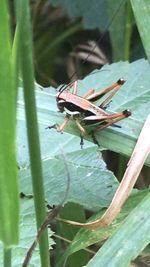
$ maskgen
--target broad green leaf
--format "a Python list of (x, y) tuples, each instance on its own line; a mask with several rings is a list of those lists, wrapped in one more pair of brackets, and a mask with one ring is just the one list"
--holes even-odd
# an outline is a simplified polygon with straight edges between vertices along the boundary
[[(98, 242), (102, 242), (108, 238), (113, 235), (118, 228), (123, 222), (127, 216), (139, 203), (148, 193), (149, 191), (147, 190), (135, 193), (128, 199), (119, 215), (118, 216), (116, 220), (110, 225), (104, 228), (101, 228), (93, 231), (89, 230), (81, 229), (77, 234), (72, 242), (68, 247), (63, 256), (58, 264), (59, 267), (65, 259), (66, 261), (68, 257), (74, 253), (89, 246)], [(104, 210), (102, 210), (87, 221), (97, 220), (96, 219), (101, 217), (104, 212)]]
[[(61, 135), (54, 131), (51, 132), (45, 129), (49, 122), (49, 113), (46, 114), (45, 107), (48, 107), (51, 102), (51, 98), (48, 98), (48, 93), (45, 94), (41, 91), (37, 91), (37, 100), (39, 120), (40, 134), (42, 155), (46, 197), (51, 205), (60, 203), (61, 200), (64, 196), (67, 185), (67, 175), (64, 169), (63, 157), (61, 155), (61, 146), (66, 156), (67, 162), (70, 173), (71, 181), (68, 200), (85, 206), (90, 209), (95, 209), (108, 206), (115, 191), (118, 184), (114, 176), (110, 171), (106, 169), (106, 166), (97, 150), (97, 148), (89, 143), (85, 142), (86, 149), (81, 150), (80, 145), (80, 141), (78, 138), (68, 134)], [(27, 194), (32, 193), (32, 188), (30, 178), (30, 169), (28, 155), (26, 136), (26, 128), (24, 120), (24, 108), (20, 95), (18, 114), (19, 119), (18, 122), (18, 163), (20, 168), (21, 186), (20, 190)], [(57, 110), (55, 101), (53, 105), (54, 110)], [(47, 124), (45, 119), (47, 116)]]
[[(79, 87), (79, 95), (83, 95), (91, 88), (95, 88), (96, 91), (100, 91), (113, 83), (122, 77), (126, 80), (126, 82), (117, 94), (113, 98), (108, 109), (108, 113), (121, 111), (126, 109), (130, 109), (132, 113), (132, 116), (118, 123), (122, 128), (110, 127), (102, 131), (97, 132), (96, 136), (101, 146), (111, 150), (125, 155), (130, 156), (145, 120), (150, 111), (150, 68), (148, 62), (142, 59), (129, 64), (128, 62), (121, 62), (110, 65), (106, 65), (103, 69), (95, 71), (84, 79), (79, 81), (78, 85)], [(64, 139), (68, 142), (70, 142), (70, 138), (57, 133), (54, 129), (50, 130), (45, 130), (45, 126), (52, 125), (55, 123), (61, 123), (64, 118), (64, 114), (59, 113), (56, 104), (56, 99), (55, 97), (56, 91), (51, 88), (45, 91), (37, 90), (37, 104), (38, 114), (41, 136), (41, 147), (43, 151), (46, 151), (45, 158), (52, 153), (59, 151), (58, 142), (62, 142), (62, 146), (64, 146)], [(79, 132), (73, 120), (71, 120), (65, 131), (74, 135), (79, 136)], [(80, 144), (76, 141), (72, 141), (68, 149), (67, 148), (63, 151), (71, 152), (78, 149), (80, 152)], [(19, 119), (23, 119), (23, 109), (22, 102), (19, 102), (18, 115)], [(84, 139), (92, 141), (91, 137), (87, 134)], [(145, 164), (150, 165), (150, 158), (149, 156)], [(53, 143), (53, 147), (50, 151), (49, 145)], [(91, 128), (87, 128), (87, 132), (91, 130)], [(86, 148), (86, 142), (84, 148)], [(20, 154), (24, 154), (21, 151)]]
[[(46, 198), (51, 205), (60, 203), (61, 199), (64, 197), (67, 185), (67, 175), (64, 168), (64, 162), (61, 153), (61, 146), (66, 156), (67, 162), (71, 178), (70, 190), (69, 191), (68, 201), (77, 203), (91, 209), (97, 209), (100, 207), (104, 207), (108, 206), (117, 187), (118, 183), (112, 173), (108, 170), (100, 155), (97, 151), (97, 147), (85, 142), (86, 149), (81, 150), (80, 145), (80, 139), (64, 133), (63, 135), (59, 134), (55, 131), (45, 130), (46, 126), (52, 123), (51, 118), (49, 119), (51, 113), (47, 112), (45, 108), (51, 106), (51, 107), (57, 116), (57, 109), (54, 96), (54, 94), (52, 99), (51, 94), (39, 90), (37, 93), (37, 101), (40, 133), (41, 149), (43, 161), (43, 168)], [(27, 194), (32, 193), (32, 188), (30, 180), (30, 170), (27, 147), (26, 136), (26, 131), (24, 119), (24, 108), (21, 95), (20, 94), (18, 113), (18, 138), (17, 142), (18, 146), (18, 163), (21, 169), (20, 171), (21, 183), (21, 191)]]
[(143, 249), (147, 246), (150, 241), (150, 211), (149, 207), (150, 199), (150, 192), (141, 202), (131, 213), (124, 222), (121, 226), (110, 239), (108, 239), (102, 247), (90, 261), (86, 266), (89, 267), (95, 267), (99, 266), (104, 267), (109, 265), (111, 261), (111, 267), (125, 267), (129, 266), (130, 262), (136, 258)]
[[(77, 203), (86, 207), (89, 209), (96, 209), (108, 206), (116, 189), (118, 184), (114, 176), (106, 167), (103, 161), (100, 156), (94, 148), (88, 148), (90, 149), (81, 150), (74, 152), (66, 154), (67, 163), (71, 179), (70, 184), (69, 195), (67, 201)], [(45, 190), (46, 198), (51, 205), (55, 205), (61, 202), (64, 197), (67, 185), (67, 174), (65, 170), (64, 163), (63, 159), (61, 155), (47, 157), (43, 162), (43, 172), (44, 176)], [(20, 170), (21, 186), (21, 191), (27, 194), (32, 193), (32, 189), (30, 181), (30, 170), (28, 165), (25, 169)]]
[(11, 51), (11, 43), (10, 38), (8, 14), (7, 5), (7, 1), (2, 0), (0, 10), (0, 64), (1, 68), (0, 75), (0, 120), (1, 124), (0, 137), (0, 146), (1, 150), (0, 157), (0, 238), (3, 242), (6, 247), (17, 244), (18, 240), (19, 208), (17, 175), (16, 158), (15, 135), (16, 117), (15, 119), (16, 99), (16, 94), (15, 89), (13, 86), (12, 64)]
[(144, 1), (136, 0), (131, 0), (131, 2), (134, 14), (137, 24), (139, 31), (143, 44), (147, 57), (150, 63), (150, 26), (149, 28), (150, 22), (150, 4), (149, 0), (142, 0)]
[[(20, 239), (19, 244), (15, 247), (13, 248), (12, 257), (12, 266), (14, 267), (18, 267), (22, 266), (25, 257), (28, 250), (35, 238), (36, 234), (36, 223), (35, 216), (33, 199), (30, 199), (25, 197), (21, 199), (21, 203), (20, 226)], [(38, 246), (37, 246), (34, 252), (29, 266), (31, 267), (35, 267), (40, 266), (40, 261), (39, 250)], [(53, 233), (49, 228), (49, 245), (50, 249), (53, 247), (51, 247), (54, 243), (53, 239), (51, 237)], [(1, 250), (3, 246), (0, 246), (0, 266), (3, 266), (3, 262)]]
[[(37, 105), (41, 146), (43, 163), (45, 190), (46, 190), (46, 198), (51, 205), (60, 203), (64, 196), (67, 185), (67, 175), (65, 171), (63, 159), (60, 149), (62, 147), (66, 157), (71, 179), (69, 194), (67, 201), (77, 203), (83, 205), (89, 209), (96, 210), (108, 206), (116, 189), (117, 185), (115, 178), (111, 172), (107, 170), (105, 164), (102, 160), (100, 155), (97, 151), (97, 147), (91, 143), (85, 142), (83, 150), (80, 149), (80, 145), (79, 133), (74, 122), (71, 120), (70, 125), (65, 129), (69, 134), (59, 134), (54, 130), (45, 130), (46, 126), (62, 122), (65, 114), (60, 114), (57, 110), (55, 95), (56, 93), (54, 89), (50, 88), (44, 90), (36, 89)], [(150, 111), (149, 85), (150, 81), (149, 73), (150, 69), (146, 60), (140, 60), (131, 64), (124, 62), (105, 66), (101, 71), (96, 71), (81, 81), (79, 81), (79, 94), (82, 95), (90, 88), (96, 88), (96, 90), (100, 90), (108, 86), (121, 77), (124, 77), (127, 81), (114, 98), (112, 103), (110, 103), (109, 111), (114, 112), (130, 108), (132, 111), (132, 117), (125, 120), (119, 123), (123, 128), (109, 128), (96, 134), (97, 138), (104, 147), (129, 156), (131, 153), (143, 124), (146, 117)], [(30, 180), (30, 170), (26, 138), (26, 127), (24, 119), (24, 105), (20, 89), (18, 104), (18, 135), (17, 139), (18, 149), (18, 164), (20, 168), (20, 184), (21, 191), (28, 194), (32, 192)], [(97, 242), (97, 237), (91, 236), (91, 243)], [(104, 238), (103, 231), (98, 237)], [(85, 240), (85, 245), (89, 245), (89, 240)], [(108, 236), (114, 231), (110, 230), (107, 235)], [(87, 140), (91, 140), (89, 136), (86, 136)], [(149, 158), (146, 164), (150, 164)], [(77, 246), (76, 250), (82, 248)], [(132, 210), (134, 205), (130, 206)], [(126, 214), (130, 212), (129, 208)], [(123, 214), (123, 219), (126, 217)]]

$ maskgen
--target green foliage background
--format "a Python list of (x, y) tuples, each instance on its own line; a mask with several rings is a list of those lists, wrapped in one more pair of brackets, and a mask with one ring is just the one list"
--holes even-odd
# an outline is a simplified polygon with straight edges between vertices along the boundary
[[(34, 80), (32, 60), (32, 46), (30, 42), (30, 29), (27, 4), (23, 10), (28, 13), (19, 13), (21, 6), (18, 0), (17, 10), (18, 32), (15, 36), (13, 45), (11, 49), (10, 36), (4, 36), (5, 32), (9, 35), (8, 22), (5, 17), (0, 16), (2, 22), (7, 28), (0, 27), (0, 38), (8, 41), (8, 46), (0, 45), (1, 52), (2, 74), (0, 78), (0, 89), (6, 90), (5, 105), (1, 111), (2, 120), (6, 110), (6, 122), (13, 122), (12, 127), (8, 124), (1, 128), (0, 142), (4, 152), (0, 177), (7, 177), (6, 185), (12, 189), (11, 193), (6, 189), (1, 193), (9, 193), (9, 201), (5, 200), (8, 195), (1, 199), (0, 223), (6, 227), (1, 229), (0, 236), (5, 245), (11, 246), (17, 242), (18, 236), (18, 195), (15, 156), (15, 150), (13, 150), (13, 162), (8, 156), (10, 151), (8, 146), (4, 144), (6, 129), (11, 128), (13, 137), (9, 142), (14, 142), (16, 90), (11, 96), (10, 88), (14, 89), (18, 74), (18, 50), (21, 56), (20, 69), (23, 79), (18, 90), (17, 113), (17, 163), (19, 171), (19, 178), (20, 190), (25, 196), (20, 201), (20, 240), (18, 245), (12, 250), (12, 259), (10, 250), (4, 249), (4, 260), (9, 253), (9, 263), (4, 261), (1, 252), (0, 259), (0, 264), (9, 267), (12, 260), (12, 267), (21, 266), (27, 250), (34, 239), (36, 231), (36, 218), (38, 218), (38, 212), (42, 210), (41, 203), (37, 197), (39, 208), (34, 211), (33, 195), (36, 196), (39, 184), (42, 180), (35, 180), (39, 173), (39, 163), (35, 160), (40, 159), (39, 153), (41, 149), (41, 162), (43, 177), (43, 186), (45, 197), (42, 201), (51, 205), (58, 205), (64, 197), (67, 184), (67, 176), (62, 155), (62, 148), (65, 155), (71, 179), (69, 193), (65, 207), (60, 213), (61, 217), (78, 221), (85, 221), (87, 214), (94, 214), (91, 220), (101, 215), (109, 205), (119, 183), (114, 174), (108, 169), (103, 159), (104, 151), (110, 150), (126, 157), (130, 157), (143, 124), (150, 111), (150, 68), (148, 62), (150, 58), (150, 7), (148, 0), (118, 1), (109, 0), (105, 1), (67, 1), (57, 0), (53, 1), (39, 1), (31, 6), (32, 13), (34, 65), (38, 82), (44, 85), (54, 85), (48, 88), (36, 85), (35, 91), (40, 143), (40, 150), (38, 146), (38, 134), (36, 128), (36, 115), (33, 125), (30, 117), (34, 112)], [(130, 262), (136, 258), (148, 244), (150, 239), (150, 226), (148, 209), (150, 195), (147, 188), (138, 190), (134, 190), (117, 219), (113, 224), (105, 228), (94, 231), (77, 230), (70, 226), (66, 226), (59, 222), (54, 223), (53, 230), (49, 229), (49, 245), (54, 252), (53, 260), (54, 266), (61, 267), (66, 260), (69, 267), (92, 266), (129, 266)], [(97, 138), (101, 146), (100, 150), (93, 143), (89, 134), (85, 136), (84, 150), (80, 149), (79, 133), (73, 119), (62, 135), (45, 129), (49, 125), (62, 122), (65, 114), (57, 113), (55, 85), (69, 80), (69, 75), (67, 71), (67, 58), (74, 50), (77, 45), (92, 38), (97, 41), (101, 39), (98, 30), (105, 33), (102, 42), (106, 48), (110, 64), (105, 65), (101, 70), (95, 70), (78, 83), (79, 95), (84, 95), (90, 87), (98, 91), (108, 86), (121, 77), (127, 80), (125, 84), (113, 99), (108, 109), (109, 113), (121, 111), (128, 108), (132, 111), (132, 117), (119, 123), (121, 128), (111, 127), (97, 134)], [(40, 258), (38, 247), (33, 255), (30, 266), (41, 266), (45, 267), (42, 252), (42, 243), (40, 243)], [(54, 251), (54, 244), (53, 231), (60, 238), (74, 239), (69, 246), (57, 239)], [(95, 256), (90, 260), (91, 254), (85, 248), (94, 244)], [(9, 172), (6, 176), (1, 172), (7, 164)], [(15, 173), (12, 179), (13, 187), (10, 182), (11, 166)], [(8, 81), (5, 65), (9, 68), (9, 76), (13, 78)], [(148, 61), (144, 59), (136, 60), (146, 54)], [(5, 11), (6, 16), (8, 11), (2, 5), (1, 12)], [(0, 190), (4, 184), (4, 180), (0, 179)], [(2, 217), (2, 212), (5, 208), (7, 217)], [(8, 95), (14, 106), (6, 101)], [(146, 165), (150, 166), (150, 157), (147, 158)], [(10, 229), (11, 223), (15, 230), (11, 233)], [(25, 107), (28, 114), (28, 120), (25, 116)], [(139, 37), (136, 26), (138, 27), (142, 42)], [(90, 70), (80, 70), (81, 74)], [(65, 246), (66, 250), (62, 257), (62, 252)], [(131, 64), (125, 60), (134, 60)], [(31, 90), (31, 95), (24, 95)], [(107, 237), (108, 239), (102, 247), (102, 244)], [(14, 15), (12, 11), (11, 16), (13, 22)], [(7, 233), (7, 239), (2, 237)], [(9, 63), (4, 60), (7, 56)], [(24, 58), (25, 51), (29, 51)], [(33, 171), (33, 158), (35, 167)], [(18, 33), (22, 34), (21, 40)], [(31, 176), (36, 178), (31, 181)], [(10, 57), (13, 50), (13, 58)], [(12, 32), (15, 27), (11, 26)], [(85, 36), (82, 41), (81, 35)], [(28, 149), (28, 142), (31, 143)], [(116, 17), (112, 22), (112, 17)], [(28, 138), (26, 130), (28, 128)], [(91, 130), (90, 126), (87, 131)], [(33, 110), (29, 108), (33, 106)]]

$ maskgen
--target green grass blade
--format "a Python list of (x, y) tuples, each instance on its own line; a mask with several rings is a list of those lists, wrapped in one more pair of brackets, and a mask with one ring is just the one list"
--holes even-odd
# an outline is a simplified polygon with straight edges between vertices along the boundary
[(110, 37), (112, 45), (112, 47), (113, 61), (117, 61), (122, 59), (123, 57), (124, 59), (124, 54), (125, 44), (124, 40), (125, 36), (125, 30), (126, 14), (125, 1), (119, 0), (121, 1), (115, 0), (107, 0), (108, 15), (110, 20), (112, 17), (112, 13), (113, 15), (116, 9), (117, 11), (118, 6), (120, 6), (120, 10), (117, 13), (110, 27)]
[[(21, 38), (21, 64), (23, 80), (24, 88), (24, 92), (25, 106), (27, 125), (27, 129), (29, 148), (31, 166), (32, 180), (36, 213), (37, 227), (38, 228), (40, 227), (46, 216), (45, 201), (43, 183), (42, 170), (40, 152), (39, 138), (37, 122), (36, 106), (35, 102), (34, 85), (34, 75), (32, 53), (32, 49), (31, 32), (29, 2), (22, 0), (21, 2), (20, 11), (21, 9), (20, 21), (22, 29)], [(50, 266), (49, 261), (48, 235), (47, 230), (46, 229), (40, 240), (40, 246), (41, 266), (46, 267)]]
[(0, 16), (0, 64), (1, 68), (0, 75), (0, 120), (1, 124), (0, 135), (0, 146), (1, 150), (0, 157), (0, 240), (2, 240), (5, 246), (10, 246), (13, 244), (17, 244), (18, 240), (18, 227), (19, 219), (18, 188), (17, 173), (16, 158), (15, 135), (15, 129), (16, 125), (15, 112), (16, 104), (15, 93), (15, 89), (13, 86), (13, 81), (11, 55), (11, 45), (9, 27), (9, 22), (8, 18), (9, 16), (7, 8), (7, 1), (3, 0), (1, 1)]
[(136, 0), (131, 0), (131, 2), (134, 14), (138, 28), (143, 44), (147, 57), (150, 63), (150, 26), (149, 28), (150, 22), (150, 4), (149, 0), (142, 0), (144, 1)]
[(130, 61), (130, 54), (131, 44), (132, 30), (133, 14), (131, 4), (129, 0), (127, 3), (127, 13), (126, 11), (127, 15), (125, 29), (125, 40), (124, 44), (125, 42), (124, 49), (124, 60), (126, 60)]
[(19, 53), (20, 37), (20, 30), (17, 26), (16, 29), (13, 42), (12, 51), (12, 68), (14, 76), (13, 83), (14, 89), (16, 93), (15, 97), (17, 101), (17, 92), (19, 77)]

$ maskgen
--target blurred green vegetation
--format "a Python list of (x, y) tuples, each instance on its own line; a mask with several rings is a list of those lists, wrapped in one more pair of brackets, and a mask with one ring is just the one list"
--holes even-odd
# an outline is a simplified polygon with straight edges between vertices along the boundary
[[(72, 79), (77, 79), (83, 77), (93, 69), (98, 68), (107, 63), (115, 62), (121, 60), (129, 60), (130, 62), (145, 56), (144, 50), (142, 45), (136, 25), (131, 8), (130, 1), (119, 0), (95, 1), (96, 0), (83, 2), (79, 1), (52, 1), (41, 0), (37, 1), (31, 1), (33, 34), (34, 38), (34, 61), (37, 81), (42, 85), (47, 86), (51, 85), (56, 86), (61, 83), (65, 83), (69, 82), (73, 72), (77, 72)], [(11, 8), (12, 12), (12, 24), (13, 30), (15, 25), (15, 18), (13, 14), (13, 8)], [(89, 53), (92, 55), (86, 60), (83, 59), (87, 58)]]
[[(34, 59), (37, 81), (44, 86), (51, 86), (56, 87), (60, 84), (70, 82), (70, 79), (74, 80), (82, 78), (96, 68), (101, 68), (104, 64), (122, 61), (127, 61), (132, 62), (146, 56), (137, 27), (131, 6), (130, 1), (114, 0), (101, 1), (93, 0), (81, 1), (57, 0), (49, 1), (34, 1), (31, 5), (32, 11), (34, 42)], [(118, 178), (121, 179), (126, 167), (127, 159), (119, 155), (107, 151), (103, 154), (110, 169), (114, 171)], [(149, 184), (147, 171), (146, 167), (144, 171), (141, 175), (141, 178), (137, 184), (139, 188), (144, 188)], [(79, 255), (75, 256), (69, 266), (74, 266), (75, 260)], [(64, 230), (59, 230), (61, 236)], [(63, 236), (68, 238), (68, 234)], [(63, 210), (62, 215), (63, 218)]]

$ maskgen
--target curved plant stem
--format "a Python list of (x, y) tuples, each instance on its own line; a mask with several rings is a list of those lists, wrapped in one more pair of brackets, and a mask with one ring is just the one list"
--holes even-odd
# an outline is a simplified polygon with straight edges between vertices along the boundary
[(62, 221), (69, 224), (81, 227), (88, 229), (95, 229), (104, 227), (112, 223), (113, 221), (119, 213), (124, 203), (127, 199), (133, 188), (143, 166), (146, 160), (146, 159), (150, 153), (150, 141), (149, 137), (150, 119), (150, 114), (149, 114), (145, 122), (140, 134), (137, 142), (133, 151), (122, 180), (114, 196), (110, 205), (102, 216), (102, 217), (92, 222), (85, 223), (81, 223), (73, 221), (60, 219), (58, 219)]

